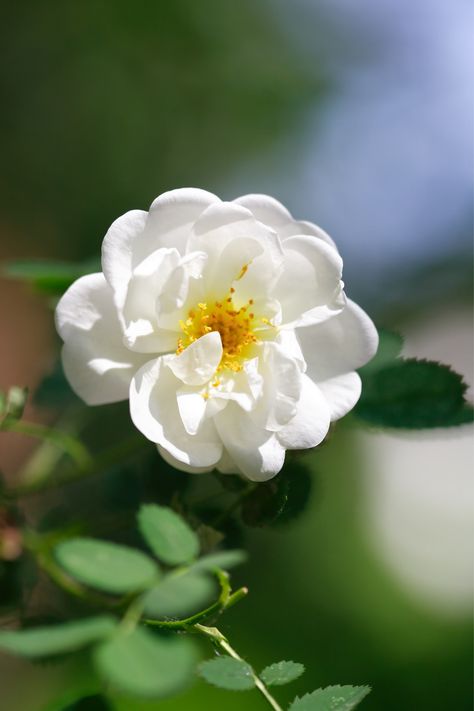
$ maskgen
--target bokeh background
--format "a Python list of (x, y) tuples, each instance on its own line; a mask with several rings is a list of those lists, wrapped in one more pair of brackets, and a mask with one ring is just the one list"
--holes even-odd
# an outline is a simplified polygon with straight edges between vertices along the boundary
[[(382, 326), (405, 334), (405, 354), (450, 362), (472, 385), (472, 55), (473, 10), (467, 0), (291, 0), (189, 0), (60, 2), (27, 0), (20, 3), (2, 2), (0, 81), (2, 108), (0, 115), (0, 260), (39, 257), (80, 260), (96, 256), (106, 230), (115, 217), (132, 208), (146, 208), (157, 194), (173, 187), (198, 186), (229, 199), (248, 192), (266, 192), (280, 199), (298, 218), (316, 221), (334, 237), (344, 258), (347, 290)], [(468, 427), (411, 436), (358, 429), (347, 423), (309, 461), (313, 478), (312, 504), (299, 521), (278, 530), (247, 530), (245, 536), (252, 560), (236, 577), (251, 588), (248, 599), (225, 617), (222, 628), (257, 669), (280, 657), (305, 662), (307, 675), (278, 695), (282, 701), (313, 687), (334, 683), (369, 683), (374, 687), (363, 708), (388, 711), (471, 709), (472, 428)], [(59, 350), (47, 301), (17, 282), (3, 280), (0, 291), (2, 333), (1, 386), (27, 385), (34, 390), (53, 366)], [(67, 688), (76, 672), (70, 665), (31, 665), (0, 657), (1, 711), (41, 711), (60, 689)], [(263, 708), (255, 692), (228, 694), (197, 683), (184, 696), (152, 705), (126, 703), (116, 711)], [(5, 433), (0, 437), (1, 467), (11, 482), (34, 444)], [(30, 418), (52, 417), (30, 406)]]

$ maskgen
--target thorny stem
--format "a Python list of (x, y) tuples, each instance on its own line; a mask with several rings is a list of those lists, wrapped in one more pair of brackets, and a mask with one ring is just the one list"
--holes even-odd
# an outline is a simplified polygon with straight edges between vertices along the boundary
[[(239, 654), (232, 648), (227, 639), (216, 627), (209, 627), (199, 624), (194, 624), (194, 630), (211, 640), (214, 645), (236, 660), (243, 661)], [(252, 673), (253, 679), (256, 687), (264, 697), (271, 707), (276, 711), (283, 711), (282, 708), (270, 693), (261, 679), (253, 672)]]

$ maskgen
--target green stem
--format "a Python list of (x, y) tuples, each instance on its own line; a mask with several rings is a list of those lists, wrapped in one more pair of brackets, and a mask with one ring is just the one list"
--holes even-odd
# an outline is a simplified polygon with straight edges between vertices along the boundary
[(218, 579), (221, 589), (218, 599), (211, 605), (207, 608), (187, 618), (176, 620), (157, 620), (149, 618), (145, 618), (141, 621), (147, 625), (165, 629), (186, 630), (193, 628), (202, 620), (213, 614), (219, 613), (233, 605), (245, 597), (248, 593), (248, 588), (242, 587), (232, 594), (228, 576), (224, 571), (216, 569), (215, 573)]
[(92, 466), (92, 458), (85, 446), (81, 442), (71, 435), (44, 425), (8, 418), (1, 423), (1, 431), (7, 431), (14, 432), (46, 441), (50, 442), (68, 454), (81, 469), (86, 469)]
[[(236, 651), (232, 647), (225, 636), (215, 627), (207, 627), (197, 623), (194, 627), (195, 630), (212, 641), (212, 643), (233, 658), (240, 661), (244, 661)], [(282, 708), (270, 693), (261, 679), (253, 672), (252, 673), (253, 679), (256, 687), (264, 697), (274, 711), (283, 711)]]
[(98, 454), (95, 459), (89, 458), (89, 462), (87, 466), (79, 467), (75, 470), (64, 475), (53, 478), (43, 479), (8, 489), (4, 494), (7, 498), (17, 498), (29, 496), (59, 487), (65, 484), (72, 483), (84, 478), (102, 473), (106, 471), (112, 466), (118, 463), (121, 463), (143, 449), (147, 444), (142, 435), (134, 434), (134, 435), (120, 442), (116, 445)]

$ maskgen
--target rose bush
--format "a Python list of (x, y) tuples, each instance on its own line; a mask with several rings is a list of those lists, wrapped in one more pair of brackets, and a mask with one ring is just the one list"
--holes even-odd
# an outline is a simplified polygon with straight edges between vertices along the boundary
[(114, 221), (102, 245), (102, 273), (89, 274), (75, 281), (61, 299), (56, 310), (57, 329), (64, 342), (62, 357), (65, 373), (75, 392), (91, 406), (130, 398), (131, 418), (138, 429), (157, 445), (163, 457), (178, 469), (196, 472), (212, 470), (239, 473), (256, 482), (274, 477), (284, 464), (285, 450), (316, 447), (326, 436), (330, 422), (344, 416), (360, 397), (361, 381), (355, 370), (367, 362), (376, 351), (378, 339), (372, 320), (343, 292), (342, 260), (331, 238), (312, 223), (296, 221), (279, 202), (265, 195), (248, 195), (231, 202), (222, 202), (214, 195), (198, 189), (179, 189), (158, 196), (148, 211), (133, 210)]

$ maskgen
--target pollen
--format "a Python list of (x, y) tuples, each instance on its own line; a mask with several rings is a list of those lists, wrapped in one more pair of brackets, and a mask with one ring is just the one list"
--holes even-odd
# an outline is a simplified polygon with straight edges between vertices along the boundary
[[(223, 355), (212, 384), (213, 387), (218, 387), (221, 383), (219, 375), (222, 371), (238, 372), (242, 370), (244, 361), (252, 356), (253, 346), (262, 340), (267, 339), (274, 328), (269, 320), (263, 317), (257, 320), (251, 308), (255, 300), (250, 299), (242, 305), (235, 303), (235, 288), (231, 287), (228, 292), (217, 299), (209, 299), (205, 302), (200, 302), (188, 312), (186, 318), (179, 322), (182, 333), (178, 340), (176, 353), (180, 354), (192, 343), (208, 333), (215, 331), (220, 333), (223, 349)], [(243, 266), (241, 272), (245, 273), (247, 265)], [(262, 329), (262, 322), (270, 328)]]

